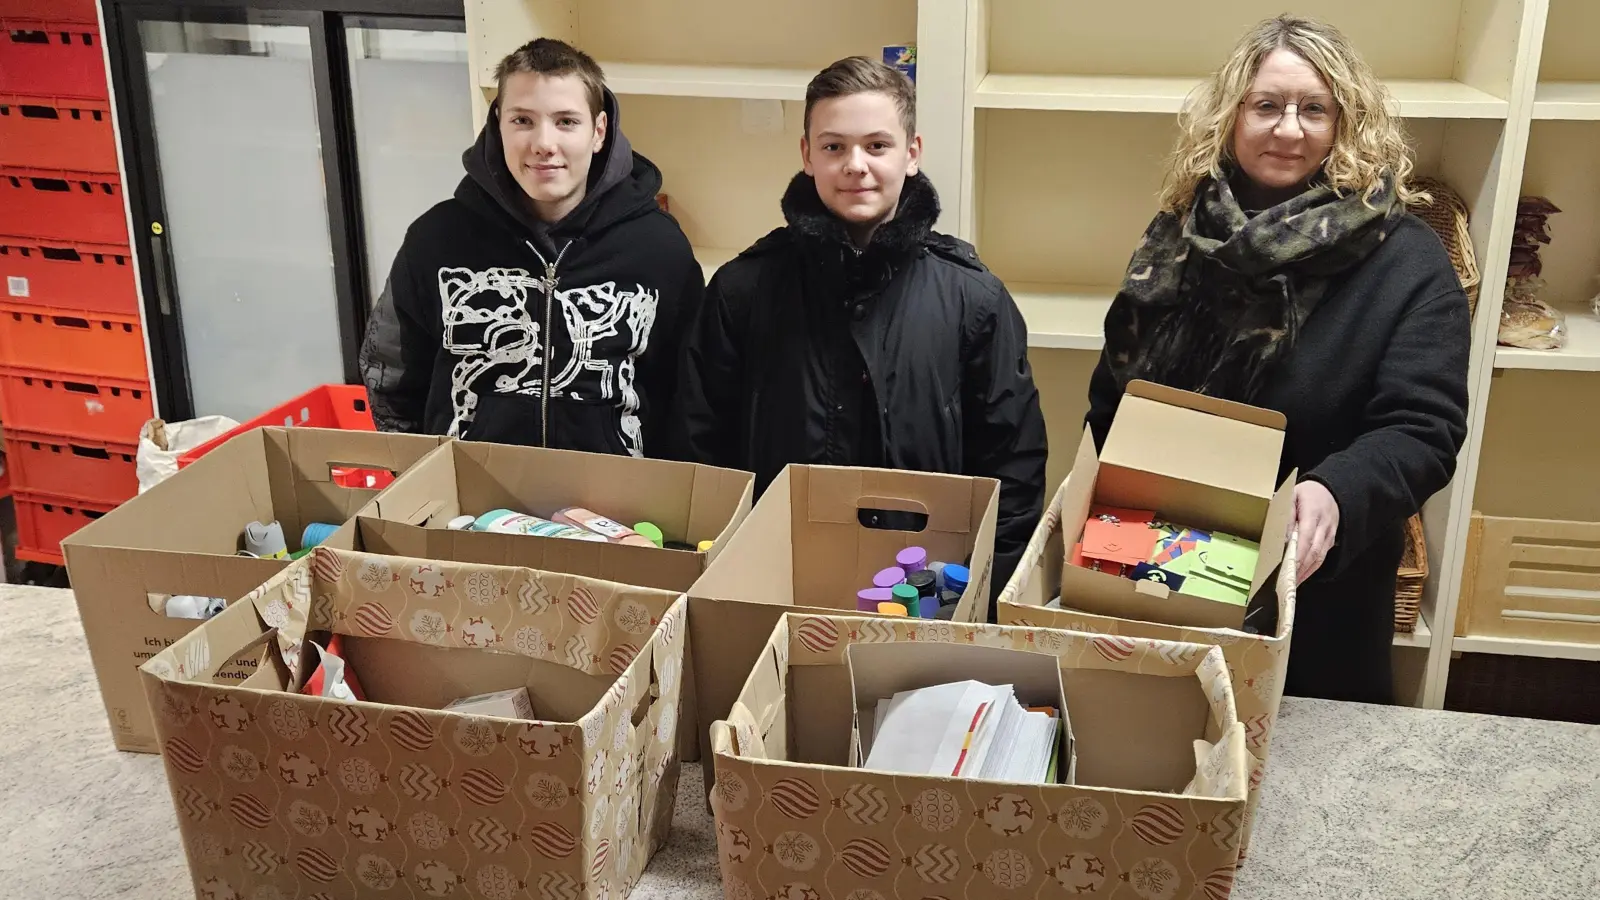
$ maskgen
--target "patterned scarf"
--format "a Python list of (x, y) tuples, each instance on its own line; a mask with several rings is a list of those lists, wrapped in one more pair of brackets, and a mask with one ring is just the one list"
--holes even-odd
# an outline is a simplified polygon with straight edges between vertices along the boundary
[(1241, 208), (1227, 179), (1206, 178), (1197, 189), (1195, 201), (1186, 214), (1161, 212), (1149, 225), (1129, 265), (1126, 278), (1106, 320), (1106, 355), (1120, 386), (1138, 378), (1241, 402), (1254, 402), (1271, 369), (1290, 352), (1304, 323), (1326, 294), (1333, 279), (1362, 261), (1389, 235), (1407, 211), (1388, 177), (1368, 203), (1358, 191), (1341, 194), (1320, 180), (1298, 196), (1252, 216)]

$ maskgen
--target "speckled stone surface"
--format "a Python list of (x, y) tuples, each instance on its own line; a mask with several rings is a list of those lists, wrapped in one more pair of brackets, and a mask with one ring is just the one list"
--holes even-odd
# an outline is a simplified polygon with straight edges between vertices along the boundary
[[(1595, 900), (1600, 897), (1600, 727), (1291, 699), (1284, 701), (1254, 845), (1233, 893), (1235, 900), (1435, 900)], [(0, 710), (0, 878), (8, 897), (161, 900), (193, 896), (159, 758), (113, 750), (71, 594), (63, 590), (0, 586), (0, 682), (8, 691)], [(699, 765), (687, 765), (680, 787), (674, 834), (632, 896), (637, 900), (713, 900), (720, 897), (712, 825), (704, 809)]]

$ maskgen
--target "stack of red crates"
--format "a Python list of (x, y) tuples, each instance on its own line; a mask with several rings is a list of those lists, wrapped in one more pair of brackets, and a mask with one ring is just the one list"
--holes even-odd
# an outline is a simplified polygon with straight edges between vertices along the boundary
[(16, 507), (19, 559), (60, 564), (59, 540), (138, 492), (134, 462), (140, 426), (153, 414), (133, 266), (95, 0), (0, 0), (0, 199), (0, 272), (7, 288), (0, 296), (0, 424), (4, 429), (7, 472)]

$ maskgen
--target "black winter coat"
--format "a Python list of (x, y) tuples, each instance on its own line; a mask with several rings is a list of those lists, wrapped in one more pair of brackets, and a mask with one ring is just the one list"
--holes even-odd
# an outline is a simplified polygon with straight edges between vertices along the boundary
[(380, 430), (448, 434), (462, 439), (640, 456), (662, 456), (682, 330), (698, 305), (704, 276), (680, 227), (656, 204), (663, 178), (654, 164), (633, 151), (622, 133), (616, 99), (608, 90), (604, 98), (611, 130), (592, 162), (587, 193), (577, 207), (554, 225), (539, 221), (504, 160), (495, 105), (475, 145), (462, 156), (467, 173), (451, 199), (438, 204), (411, 224), (368, 326), (359, 360)]
[(992, 595), (1008, 580), (1042, 512), (1046, 449), (1045, 427), (1028, 361), (1025, 323), (1002, 282), (985, 268), (970, 245), (930, 230), (940, 208), (932, 184), (920, 173), (907, 179), (897, 215), (878, 229), (867, 248), (857, 251), (840, 221), (823, 207), (812, 178), (801, 173), (791, 182), (782, 203), (788, 226), (776, 230), (721, 268), (712, 279), (681, 365), (680, 413), (685, 455), (698, 461), (756, 472), (759, 492), (790, 463), (861, 465), (989, 477), (1001, 481)]
[[(1323, 483), (1339, 504), (1340, 518), (1336, 542), (1320, 569), (1299, 590), (1286, 689), (1290, 694), (1383, 703), (1391, 699), (1391, 656), (1395, 578), (1404, 545), (1403, 522), (1451, 480), (1467, 428), (1467, 377), (1471, 324), (1466, 297), (1440, 240), (1420, 219), (1408, 215), (1384, 242), (1334, 286), (1306, 321), (1292, 350), (1253, 404), (1285, 413), (1287, 428), (1279, 478), (1298, 468), (1301, 479)], [(1122, 394), (1103, 357), (1091, 380), (1088, 422), (1098, 443), (1103, 442)]]

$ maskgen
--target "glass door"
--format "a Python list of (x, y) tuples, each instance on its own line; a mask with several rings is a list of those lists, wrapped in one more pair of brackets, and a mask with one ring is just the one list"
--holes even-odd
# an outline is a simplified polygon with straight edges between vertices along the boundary
[(466, 36), (461, 23), (352, 16), (343, 22), (349, 62), (354, 131), (370, 302), (377, 300), (409, 224), (433, 205), (451, 196), (463, 175), (462, 153), (473, 142), (478, 124), (472, 120), (470, 81)]
[(459, 0), (404, 0), (366, 4), (398, 12), (376, 18), (344, 0), (269, 0), (246, 4), (217, 0), (180, 0), (172, 4), (106, 1), (107, 27), (118, 100), (160, 415), (171, 420), (218, 413), (244, 421), (319, 384), (359, 382), (357, 354), (368, 311), (411, 219), (452, 193), (461, 172), (460, 153), (471, 143), (470, 86)]

